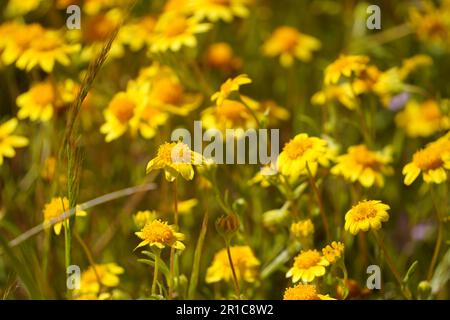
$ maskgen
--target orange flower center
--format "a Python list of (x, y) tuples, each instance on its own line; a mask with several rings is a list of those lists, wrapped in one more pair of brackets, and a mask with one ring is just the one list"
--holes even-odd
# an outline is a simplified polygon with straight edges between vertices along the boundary
[(293, 288), (288, 288), (285, 292), (284, 296), (284, 300), (318, 300), (319, 298), (316, 291), (315, 286), (306, 284), (300, 284)]
[(188, 28), (189, 27), (188, 20), (184, 17), (177, 17), (173, 19), (172, 19), (168, 25), (166, 27), (165, 31), (165, 35), (168, 37), (174, 37), (184, 33)]
[(437, 121), (440, 119), (441, 115), (439, 108), (435, 102), (433, 101), (428, 101), (423, 105), (422, 110), (422, 114), (425, 119), (429, 121)]
[(84, 39), (89, 43), (98, 42), (102, 42), (106, 40), (117, 26), (117, 24), (105, 15), (99, 15), (87, 21), (86, 26), (82, 29), (85, 30)]
[(313, 142), (308, 138), (304, 139), (298, 140), (292, 140), (286, 144), (283, 150), (287, 155), (290, 159), (294, 160), (302, 156), (305, 152), (313, 147)]
[(175, 105), (179, 103), (183, 99), (184, 90), (183, 86), (169, 77), (164, 77), (166, 78), (161, 78), (157, 80), (153, 83), (152, 94), (152, 98), (165, 103)]
[(36, 102), (37, 105), (43, 106), (47, 106), (47, 105), (52, 103), (55, 99), (55, 94), (54, 89), (52, 85), (48, 83), (42, 83), (34, 86), (31, 92), (32, 99)]
[(299, 38), (299, 33), (296, 29), (289, 27), (282, 27), (276, 30), (275, 36), (277, 40), (283, 51), (288, 51), (293, 49), (298, 44)]
[[(172, 164), (174, 159), (174, 155), (176, 157), (175, 161), (179, 159), (179, 162), (185, 162), (186, 158), (186, 157), (190, 155), (190, 150), (188, 146), (182, 143), (177, 143), (174, 142), (170, 143), (165, 143), (159, 147), (158, 152), (158, 156), (163, 163), (168, 164)], [(172, 149), (177, 148), (175, 151), (179, 153), (177, 154), (173, 154), (174, 150)]]
[(441, 156), (441, 152), (442, 152), (441, 148), (431, 147), (426, 148), (416, 152), (413, 157), (413, 162), (416, 166), (422, 170), (426, 170), (437, 169), (443, 165), (443, 161)]
[(142, 231), (143, 235), (143, 239), (152, 243), (154, 242), (166, 244), (170, 244), (174, 241), (175, 237), (173, 232), (171, 228), (167, 224), (157, 220), (147, 224)]
[(109, 108), (110, 112), (122, 123), (125, 123), (130, 120), (133, 116), (135, 107), (135, 103), (129, 99), (130, 98), (120, 96), (116, 96), (110, 103)]
[(365, 167), (375, 168), (379, 166), (380, 163), (374, 153), (370, 151), (367, 147), (363, 145), (358, 145), (360, 146), (356, 146), (351, 152), (351, 155), (355, 161)]
[(307, 269), (317, 265), (320, 261), (321, 259), (321, 255), (315, 250), (308, 250), (310, 251), (302, 252), (295, 260), (295, 266), (300, 269)]
[(243, 122), (247, 117), (247, 112), (248, 112), (245, 106), (241, 103), (237, 101), (228, 100), (224, 100), (223, 104), (221, 106), (217, 107), (216, 108), (216, 113), (219, 119), (219, 121), (225, 121), (229, 120), (235, 122)]
[(377, 211), (375, 207), (371, 203), (367, 202), (362, 202), (364, 203), (359, 203), (353, 210), (354, 213), (353, 218), (356, 221), (362, 221), (368, 219), (370, 219), (376, 217), (377, 213)]

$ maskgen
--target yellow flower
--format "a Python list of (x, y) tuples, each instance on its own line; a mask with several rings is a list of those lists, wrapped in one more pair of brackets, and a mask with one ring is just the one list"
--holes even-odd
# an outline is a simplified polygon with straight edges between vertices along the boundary
[(439, 131), (450, 128), (450, 118), (448, 115), (444, 115), (438, 104), (435, 100), (428, 100), (422, 103), (413, 100), (408, 103), (403, 111), (397, 114), (396, 121), (397, 126), (404, 129), (406, 133), (409, 137), (428, 137)]
[(148, 210), (144, 211), (139, 211), (133, 216), (133, 220), (137, 228), (142, 229), (147, 223), (151, 222), (156, 219), (156, 213), (155, 211), (151, 211)]
[(271, 57), (279, 56), (280, 64), (284, 67), (289, 67), (294, 63), (294, 59), (296, 58), (306, 63), (312, 59), (312, 52), (320, 49), (321, 45), (319, 40), (311, 36), (301, 33), (296, 28), (285, 26), (277, 28), (263, 46), (264, 54)]
[(180, 250), (184, 250), (185, 246), (181, 241), (185, 238), (183, 234), (176, 232), (173, 226), (167, 224), (167, 222), (156, 219), (146, 224), (141, 231), (134, 233), (142, 240), (135, 249), (148, 245), (156, 247), (162, 249), (168, 246)]
[(329, 166), (329, 161), (332, 157), (332, 153), (327, 146), (327, 141), (316, 137), (310, 137), (305, 133), (297, 135), (287, 143), (285, 145), (277, 160), (278, 169), (283, 175), (288, 176), (295, 180), (301, 175), (307, 175), (307, 165), (312, 175), (315, 175), (319, 164), (323, 166)]
[(215, 106), (205, 109), (201, 116), (203, 126), (207, 129), (217, 129), (224, 133), (230, 128), (247, 130), (248, 129), (257, 127), (257, 123), (252, 114), (244, 104), (238, 101), (225, 99), (219, 106)]
[(192, 47), (196, 47), (197, 43), (196, 34), (203, 33), (209, 30), (212, 26), (208, 23), (199, 23), (198, 19), (194, 17), (187, 17), (181, 14), (174, 12), (168, 12), (162, 14), (159, 18), (154, 31), (154, 35), (152, 39), (151, 52), (158, 52), (170, 50), (173, 51), (179, 51), (183, 46)]
[(1, 57), (4, 64), (7, 65), (14, 63), (30, 45), (33, 40), (40, 37), (45, 32), (41, 25), (37, 24), (31, 24), (27, 25), (21, 24), (14, 22), (9, 22), (0, 26), (0, 51), (3, 51)]
[(241, 59), (235, 57), (232, 47), (228, 43), (222, 42), (217, 42), (219, 43), (214, 43), (209, 46), (206, 51), (205, 59), (207, 64), (212, 67), (226, 71), (230, 71), (241, 68), (242, 63)]
[(194, 208), (198, 205), (198, 200), (194, 198), (178, 202), (178, 213), (181, 214), (190, 214)]
[(191, 0), (189, 8), (193, 13), (194, 17), (195, 17), (199, 20), (207, 19), (212, 22), (215, 22), (219, 20), (222, 20), (226, 22), (231, 22), (235, 16), (242, 18), (248, 17), (249, 11), (246, 5), (249, 3), (249, 0)]
[(438, 184), (447, 180), (447, 174), (446, 170), (450, 170), (450, 133), (447, 133), (446, 135), (431, 143), (421, 150), (416, 151), (411, 162), (404, 166), (402, 173), (405, 175), (404, 182), (407, 186), (413, 183), (422, 171), (424, 181), (427, 183), (434, 183)]
[(333, 101), (337, 101), (348, 109), (352, 110), (356, 108), (357, 103), (354, 91), (349, 83), (345, 83), (338, 85), (330, 85), (326, 86), (322, 91), (315, 93), (311, 99), (311, 103), (315, 105), (325, 105)]
[(309, 219), (304, 219), (306, 220), (301, 220), (291, 224), (290, 230), (292, 235), (297, 238), (305, 238), (311, 236), (314, 232), (314, 226), (311, 220)]
[(40, 121), (45, 122), (50, 120), (57, 109), (67, 105), (72, 102), (75, 98), (73, 83), (71, 80), (67, 80), (63, 83), (55, 85), (48, 81), (40, 82), (35, 84), (26, 92), (17, 97), (16, 102), (19, 108), (18, 115), (19, 120), (28, 118), (32, 121)]
[(443, 1), (443, 5), (439, 8), (435, 7), (432, 1), (424, 1), (419, 9), (414, 5), (410, 11), (410, 25), (416, 33), (419, 40), (426, 42), (432, 45), (435, 45), (442, 48), (449, 48), (448, 43), (450, 36), (450, 6), (448, 5), (448, 1)]
[(306, 284), (299, 284), (294, 287), (287, 288), (284, 293), (283, 300), (336, 300), (326, 295), (322, 295), (317, 293), (316, 287), (314, 285)]
[(17, 119), (14, 118), (7, 121), (0, 125), (0, 166), (2, 165), (5, 157), (9, 158), (13, 158), (16, 153), (14, 148), (21, 148), (27, 146), (29, 142), (27, 138), (21, 136), (13, 135), (13, 132), (16, 130), (18, 123)]
[(325, 71), (325, 77), (324, 81), (326, 85), (339, 83), (338, 82), (342, 76), (349, 78), (353, 75), (357, 75), (360, 72), (365, 69), (369, 60), (368, 56), (352, 55), (341, 55), (338, 59), (328, 66)]
[(349, 148), (347, 154), (342, 155), (337, 158), (337, 164), (331, 170), (331, 174), (340, 175), (352, 182), (358, 181), (362, 185), (367, 188), (368, 188), (375, 184), (380, 187), (384, 186), (384, 174), (393, 174), (393, 169), (388, 164), (392, 161), (391, 157), (386, 153), (371, 151), (364, 145), (357, 145)]
[(224, 102), (224, 100), (228, 98), (231, 93), (235, 91), (239, 91), (240, 86), (242, 85), (251, 83), (253, 81), (245, 74), (241, 74), (234, 78), (230, 78), (226, 80), (226, 82), (221, 85), (220, 90), (212, 95), (211, 100), (212, 101), (216, 101), (216, 105), (219, 106)]
[(157, 64), (155, 64), (142, 70), (137, 82), (150, 84), (149, 101), (150, 106), (174, 114), (182, 116), (186, 116), (192, 111), (199, 107), (203, 99), (200, 94), (191, 93), (187, 91), (176, 74), (171, 68)]
[(128, 45), (132, 51), (139, 51), (145, 46), (149, 45), (152, 39), (153, 33), (156, 23), (156, 19), (151, 16), (144, 16), (139, 20), (135, 22), (124, 25), (120, 30), (118, 36), (124, 44)]
[(382, 73), (377, 67), (372, 65), (368, 65), (368, 66), (360, 71), (355, 79), (352, 84), (352, 87), (354, 94), (359, 95), (365, 93), (373, 91), (375, 86), (381, 77)]
[(325, 267), (329, 265), (329, 262), (316, 250), (309, 250), (303, 251), (296, 257), (295, 256), (293, 267), (287, 272), (286, 276), (287, 278), (292, 277), (293, 284), (301, 280), (304, 282), (312, 282), (316, 277), (320, 277), (324, 275), (326, 271)]
[(344, 244), (340, 242), (333, 241), (331, 244), (322, 249), (322, 253), (329, 263), (334, 263), (340, 259), (341, 258), (344, 251)]
[(356, 235), (360, 230), (366, 232), (370, 229), (377, 230), (381, 228), (382, 222), (386, 222), (389, 218), (389, 214), (386, 212), (391, 208), (387, 205), (378, 200), (365, 200), (360, 202), (354, 206), (346, 213), (345, 218), (345, 229), (354, 235)]
[[(260, 263), (258, 259), (255, 256), (251, 248), (247, 246), (232, 246), (230, 249), (232, 260), (238, 281), (241, 280), (251, 283), (256, 280)], [(207, 270), (206, 279), (206, 283), (213, 283), (221, 281), (229, 281), (233, 279), (232, 270), (229, 261), (226, 248), (218, 251), (215, 255), (212, 263)]]
[(29, 71), (36, 66), (40, 66), (46, 73), (51, 73), (56, 62), (57, 62), (64, 66), (68, 66), (70, 63), (69, 55), (80, 50), (80, 44), (74, 44), (72, 45), (65, 43), (64, 39), (61, 34), (55, 31), (45, 31), (45, 33), (39, 37), (33, 39), (26, 50), (21, 54), (16, 63), (16, 67)]
[(110, 142), (122, 136), (128, 129), (130, 120), (135, 116), (135, 111), (143, 101), (137, 91), (131, 89), (124, 92), (120, 92), (114, 95), (107, 108), (104, 112), (104, 116), (106, 121), (100, 128), (100, 132), (106, 135), (105, 140), (106, 142)]
[(172, 142), (170, 143), (165, 143), (160, 146), (156, 157), (151, 160), (147, 165), (146, 172), (148, 173), (154, 170), (164, 169), (166, 181), (167, 180), (171, 182), (175, 180), (179, 173), (185, 180), (192, 180), (194, 176), (193, 164), (196, 165), (200, 165), (204, 163), (204, 158), (199, 154), (191, 150), (188, 145), (187, 145), (182, 142)]
[(85, 271), (81, 274), (80, 289), (74, 290), (74, 296), (78, 299), (87, 300), (96, 299), (101, 299), (100, 290), (102, 286), (108, 288), (113, 288), (118, 286), (120, 282), (119, 274), (124, 273), (124, 269), (115, 263), (109, 263), (105, 264), (98, 264), (92, 265)]
[[(69, 210), (69, 202), (66, 197), (60, 198), (62, 197), (53, 197), (49, 203), (45, 205), (43, 212), (44, 216), (44, 224), (49, 225), (51, 222), (51, 220), (59, 218), (62, 214)], [(56, 235), (59, 235), (62, 227), (69, 223), (69, 217), (57, 222), (53, 226), (54, 231)], [(76, 216), (86, 216), (86, 212), (76, 208)]]

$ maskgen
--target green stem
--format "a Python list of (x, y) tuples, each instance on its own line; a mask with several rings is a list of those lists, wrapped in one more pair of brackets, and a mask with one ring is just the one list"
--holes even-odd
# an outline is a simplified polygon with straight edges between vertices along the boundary
[(442, 245), (443, 237), (444, 224), (439, 211), (439, 207), (437, 203), (437, 197), (434, 190), (433, 186), (430, 187), (430, 188), (432, 200), (435, 211), (435, 217), (437, 221), (438, 225), (438, 232), (434, 250), (431, 262), (428, 271), (427, 279), (430, 281), (433, 275), (434, 271), (440, 251)]
[(228, 240), (225, 240), (226, 244), (227, 254), (229, 263), (231, 268), (233, 279), (234, 286), (237, 299), (240, 299), (240, 287), (238, 279), (236, 273), (235, 268), (233, 263), (230, 249), (230, 245)]
[(158, 275), (158, 269), (160, 254), (160, 250), (157, 250), (157, 252), (155, 252), (155, 261), (153, 279), (151, 292), (152, 294), (152, 296), (156, 295), (156, 287)]
[(329, 225), (328, 220), (326, 216), (323, 204), (318, 187), (317, 188), (316, 182), (310, 170), (308, 163), (306, 163), (306, 167), (308, 174), (310, 183), (313, 190), (315, 194), (319, 208), (324, 228), (326, 235), (327, 242), (329, 242), (331, 238), (330, 236)]

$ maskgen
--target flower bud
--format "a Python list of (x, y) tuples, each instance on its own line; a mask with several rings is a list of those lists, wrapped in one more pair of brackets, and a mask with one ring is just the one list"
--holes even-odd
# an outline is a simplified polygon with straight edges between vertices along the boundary
[(219, 234), (225, 238), (228, 239), (232, 237), (239, 229), (240, 228), (240, 224), (239, 217), (234, 213), (229, 213), (231, 214), (226, 214), (220, 217), (216, 220), (216, 228)]

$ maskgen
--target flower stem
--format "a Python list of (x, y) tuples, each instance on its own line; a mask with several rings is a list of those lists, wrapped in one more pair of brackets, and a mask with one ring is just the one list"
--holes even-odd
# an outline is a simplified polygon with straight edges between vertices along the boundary
[(431, 196), (433, 204), (435, 211), (435, 215), (438, 225), (438, 232), (434, 250), (431, 262), (428, 271), (427, 279), (430, 281), (433, 275), (434, 271), (440, 251), (443, 239), (443, 231), (444, 227), (442, 219), (439, 211), (439, 207), (437, 203), (437, 199), (433, 186), (431, 186), (430, 189)]
[(310, 169), (308, 163), (306, 163), (306, 167), (308, 174), (310, 183), (313, 190), (315, 194), (319, 208), (325, 231), (327, 241), (329, 242), (331, 238), (330, 236), (328, 219), (327, 219), (324, 208), (323, 204), (318, 187), (317, 186), (315, 179), (312, 174)]
[(158, 269), (160, 254), (160, 250), (157, 250), (155, 253), (155, 258), (154, 273), (153, 277), (152, 288), (151, 290), (152, 296), (156, 295), (156, 287), (158, 275)]
[[(172, 247), (170, 253), (170, 272), (169, 287), (168, 298), (171, 299), (173, 298), (174, 284), (174, 268), (175, 252), (175, 248)], [(173, 193), (174, 207), (174, 222), (177, 229), (178, 227), (178, 197), (177, 186), (177, 182), (176, 178), (173, 184), (173, 189), (174, 195)]]
[(230, 245), (228, 240), (224, 241), (226, 242), (227, 254), (230, 266), (232, 271), (233, 279), (235, 290), (236, 295), (239, 300), (240, 298), (240, 288), (239, 281), (238, 281), (236, 273), (232, 259), (230, 248)]

